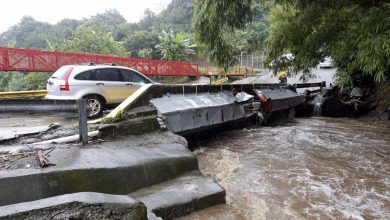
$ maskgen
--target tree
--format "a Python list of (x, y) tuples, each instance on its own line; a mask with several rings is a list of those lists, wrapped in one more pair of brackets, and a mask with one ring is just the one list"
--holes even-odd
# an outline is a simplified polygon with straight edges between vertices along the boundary
[(97, 24), (90, 24), (89, 26), (83, 25), (78, 28), (73, 34), (73, 39), (67, 43), (59, 45), (58, 48), (61, 50), (75, 52), (81, 52), (88, 53), (105, 55), (109, 55), (126, 56), (125, 50), (121, 42), (115, 41), (113, 37), (111, 32), (104, 32), (101, 27)]
[(121, 36), (121, 31), (124, 30), (119, 27), (123, 24), (126, 24), (126, 19), (115, 9), (110, 9), (108, 10), (107, 10), (103, 13), (99, 13), (93, 16), (88, 20), (87, 19), (86, 24), (99, 24), (103, 31), (109, 33), (107, 32), (111, 32), (115, 40), (119, 40)]
[[(271, 10), (271, 27), (267, 41), (269, 55), (268, 63), (279, 58), (283, 54), (289, 52), (293, 53), (295, 57), (292, 63), (294, 71), (302, 70), (306, 73), (326, 56), (332, 56), (340, 71), (339, 75), (343, 77), (342, 81), (354, 82), (358, 78), (369, 76), (377, 83), (385, 80), (390, 71), (390, 2), (386, 0), (377, 0), (373, 1), (365, 0), (358, 1), (348, 0), (319, 0), (315, 1), (299, 0), (277, 0), (278, 5)], [(223, 1), (199, 0), (196, 9), (195, 27), (197, 35), (200, 41), (205, 43), (211, 52), (210, 56), (220, 64), (228, 67), (233, 47), (225, 41), (223, 36), (225, 32), (232, 33), (234, 29), (243, 27), (246, 18), (250, 17), (251, 12), (250, 7), (251, 1), (241, 1), (227, 0)]]
[(12, 72), (6, 72), (0, 71), (0, 92), (5, 92), (9, 91), (9, 82), (11, 81), (12, 77)]
[(268, 61), (275, 59), (287, 51), (292, 52), (295, 56), (293, 66), (295, 70), (304, 70), (307, 74), (311, 68), (316, 66), (320, 60), (327, 56), (332, 56), (336, 65), (341, 69), (338, 74), (340, 82), (352, 84), (357, 83), (357, 79), (365, 76), (369, 76), (376, 82), (380, 82), (386, 79), (386, 71), (388, 71), (390, 66), (390, 6), (389, 1), (385, 0), (371, 1), (366, 0), (360, 1), (345, 0), (313, 1), (293, 0), (295, 1), (279, 1), (280, 5), (273, 9), (271, 15), (271, 33), (268, 40), (270, 55)]
[(161, 53), (164, 59), (171, 61), (187, 61), (189, 57), (195, 55), (195, 49), (196, 45), (191, 43), (190, 39), (185, 36), (185, 34), (181, 33), (175, 34), (172, 30), (168, 33), (164, 31), (163, 30), (162, 35), (163, 36), (158, 37), (160, 38), (160, 44), (156, 45), (156, 47)]
[(155, 13), (148, 8), (146, 9), (145, 9), (143, 17), (138, 24), (139, 28), (142, 30), (147, 30), (151, 31), (156, 27), (159, 22), (158, 23), (158, 19)]
[(61, 48), (56, 48), (60, 45), (64, 45), (68, 44), (72, 39), (73, 41), (73, 34), (76, 29), (81, 25), (81, 22), (77, 20), (73, 19), (63, 19), (53, 26), (52, 30), (53, 30), (51, 34), (46, 35), (46, 49), (51, 50), (56, 50)]
[(166, 30), (171, 29), (177, 32), (193, 32), (191, 22), (193, 18), (195, 5), (193, 0), (173, 0), (167, 7), (167, 9), (162, 11), (158, 16), (160, 23), (161, 27)]
[(236, 61), (234, 58), (235, 52), (233, 45), (228, 41), (226, 39), (234, 34), (235, 29), (239, 28), (243, 28), (250, 14), (252, 1), (250, 0), (226, 0), (222, 1), (206, 0), (198, 0), (195, 9), (194, 25), (196, 33), (197, 40), (204, 44), (209, 52), (209, 56), (212, 61), (216, 62), (217, 65), (222, 66), (227, 70), (227, 68), (233, 65)]
[(154, 51), (152, 49), (148, 48), (144, 48), (140, 50), (139, 49), (138, 56), (138, 57), (146, 59), (153, 59), (153, 53)]
[(155, 47), (160, 42), (158, 33), (154, 31), (136, 31), (127, 37), (124, 43), (124, 46), (129, 53), (133, 57), (139, 57), (139, 52), (144, 49), (146, 49), (150, 50), (150, 52), (151, 58), (156, 59), (160, 59), (161, 57), (160, 53), (159, 53)]
[(23, 91), (27, 90), (26, 87), (26, 82), (25, 75), (23, 73), (17, 72), (12, 72), (11, 80), (8, 83), (9, 91)]
[(5, 32), (0, 35), (0, 45), (5, 45), (9, 42), (12, 42), (15, 47), (23, 48), (42, 49), (46, 48), (46, 36), (50, 34), (52, 26), (48, 23), (40, 22), (36, 20), (30, 16), (24, 16), (18, 24), (12, 27)]
[(46, 81), (50, 78), (51, 74), (52, 73), (45, 73), (35, 72), (31, 72), (33, 73), (28, 73), (25, 77), (26, 87), (25, 85), (24, 90), (39, 90), (46, 89)]

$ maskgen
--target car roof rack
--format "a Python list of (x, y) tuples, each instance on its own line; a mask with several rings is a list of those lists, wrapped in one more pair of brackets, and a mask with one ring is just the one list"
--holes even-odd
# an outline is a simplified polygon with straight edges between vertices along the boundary
[(114, 63), (103, 63), (98, 65), (103, 65), (116, 66), (118, 64)]
[(88, 62), (86, 63), (82, 63), (78, 65), (84, 65), (93, 66), (97, 65), (93, 62)]

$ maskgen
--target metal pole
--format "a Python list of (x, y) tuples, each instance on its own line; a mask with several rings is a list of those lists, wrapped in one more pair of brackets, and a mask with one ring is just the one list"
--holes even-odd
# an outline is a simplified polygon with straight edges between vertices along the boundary
[(241, 50), (240, 57), (240, 68), (242, 65), (243, 54)]
[(78, 102), (78, 110), (79, 128), (79, 140), (82, 142), (83, 146), (87, 145), (88, 141), (88, 135), (87, 116), (87, 111), (86, 100), (84, 99), (79, 99)]
[(251, 59), (251, 66), (253, 69), (253, 51), (252, 53), (251, 56), (252, 54)]
[(261, 67), (264, 68), (264, 50), (262, 50), (261, 55)]

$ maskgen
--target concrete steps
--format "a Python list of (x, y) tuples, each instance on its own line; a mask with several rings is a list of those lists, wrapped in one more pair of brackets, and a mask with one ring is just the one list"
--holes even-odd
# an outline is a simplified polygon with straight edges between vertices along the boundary
[[(29, 169), (24, 166), (20, 169), (8, 169), (0, 170), (0, 206), (5, 205), (36, 200), (69, 193), (82, 192), (98, 192), (112, 194), (127, 194), (136, 190), (172, 179), (187, 172), (198, 169), (197, 159), (187, 148), (184, 144), (171, 142), (177, 141), (181, 141), (181, 139), (176, 140), (174, 135), (156, 133), (155, 135), (150, 134), (147, 136), (151, 143), (146, 143), (146, 137), (141, 136), (119, 141), (106, 142), (95, 146), (90, 146), (85, 148), (71, 147), (60, 147), (56, 148), (50, 153), (49, 158), (50, 162), (56, 164), (55, 166), (50, 166), (43, 169), (32, 166)], [(161, 143), (163, 139), (167, 143)], [(159, 145), (154, 143), (159, 141)], [(143, 143), (143, 147), (139, 146)]]
[(211, 179), (203, 176), (199, 171), (193, 171), (187, 173), (172, 180), (145, 188), (139, 190), (130, 194), (129, 195), (145, 204), (151, 217), (154, 217), (150, 214), (154, 214), (163, 219), (171, 219), (186, 215), (194, 211), (200, 210), (215, 205), (225, 203), (225, 193), (224, 189)]
[[(170, 219), (182, 216), (198, 210), (225, 202), (225, 191), (211, 179), (203, 176), (198, 169), (198, 164), (195, 155), (189, 150), (185, 139), (170, 132), (157, 132), (128, 138), (120, 139), (80, 148), (75, 146), (58, 146), (48, 154), (49, 161), (57, 165), (41, 168), (34, 166), (26, 166), (21, 162), (8, 169), (0, 169), (0, 219), (43, 219), (55, 215), (55, 219), (116, 219), (121, 216), (133, 216), (125, 219), (152, 219)], [(141, 213), (134, 216), (122, 210), (120, 201), (124, 202), (126, 207), (142, 207), (134, 213)], [(98, 207), (106, 207), (106, 203), (108, 208), (97, 217), (92, 215)], [(118, 207), (120, 215), (112, 215), (109, 206)], [(56, 216), (55, 213), (68, 213), (72, 218)], [(83, 217), (86, 213), (91, 215)]]

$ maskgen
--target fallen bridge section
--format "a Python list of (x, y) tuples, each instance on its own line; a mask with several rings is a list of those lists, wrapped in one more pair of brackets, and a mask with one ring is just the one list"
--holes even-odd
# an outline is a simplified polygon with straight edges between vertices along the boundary
[[(266, 121), (267, 117), (273, 112), (290, 109), (302, 104), (304, 100), (303, 96), (278, 84), (243, 84), (233, 85), (229, 84), (221, 85), (156, 85), (150, 84), (142, 87), (122, 103), (107, 116), (106, 119), (114, 119), (119, 115), (128, 114), (135, 108), (152, 104), (157, 110), (158, 120), (162, 128), (167, 129), (177, 134), (184, 135), (218, 127), (235, 127), (240, 124), (248, 122), (257, 117), (261, 122)], [(257, 93), (265, 94), (265, 98), (272, 101), (270, 111), (262, 111), (263, 103), (258, 98)], [(251, 100), (242, 100), (232, 94), (233, 90), (251, 97)]]
[[(165, 95), (189, 95), (207, 93), (230, 92), (235, 88), (239, 91), (251, 92), (255, 89), (273, 89), (280, 88), (280, 84), (239, 84), (231, 85), (233, 84), (210, 85), (192, 85), (184, 84), (180, 85), (176, 84), (175, 85), (159, 84), (146, 84), (139, 89), (124, 101), (109, 114), (105, 118), (115, 118), (124, 111), (127, 112), (134, 108), (142, 106), (149, 105), (151, 99), (161, 98)], [(94, 120), (96, 121), (91, 121), (91, 123), (97, 123), (102, 120)]]
[(150, 101), (157, 109), (162, 126), (175, 133), (184, 134), (194, 132), (203, 128), (206, 128), (225, 123), (231, 122), (242, 119), (248, 116), (244, 109), (243, 105), (239, 104), (236, 98), (227, 92), (219, 92), (217, 93), (206, 93), (182, 95), (172, 95), (161, 98), (153, 99)]
[(268, 99), (269, 97), (272, 101), (272, 107), (271, 112), (272, 112), (293, 108), (303, 103), (304, 99), (302, 95), (299, 95), (295, 92), (289, 89), (283, 88), (279, 88), (275, 89), (256, 89), (256, 92), (264, 94)]

